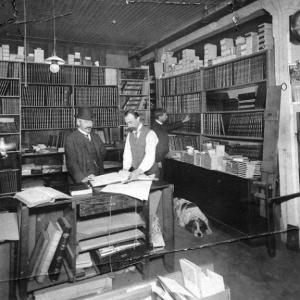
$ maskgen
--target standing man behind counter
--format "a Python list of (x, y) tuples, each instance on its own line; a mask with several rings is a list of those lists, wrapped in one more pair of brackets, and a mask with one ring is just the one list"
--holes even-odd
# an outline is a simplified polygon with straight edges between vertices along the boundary
[(161, 170), (160, 171), (161, 179), (162, 177), (164, 160), (169, 151), (169, 138), (168, 133), (171, 131), (181, 127), (187, 122), (191, 120), (189, 115), (186, 116), (180, 121), (172, 123), (167, 123), (167, 114), (165, 110), (161, 108), (157, 108), (154, 112), (154, 121), (152, 124), (151, 129), (155, 132), (157, 136), (159, 141), (157, 145), (156, 152), (155, 161), (158, 165)]
[[(126, 139), (123, 157), (123, 170), (131, 172), (129, 176), (129, 181), (137, 179), (139, 175), (144, 173), (147, 175), (155, 174), (155, 178), (159, 178), (159, 169), (155, 161), (155, 155), (158, 139), (155, 132), (144, 126), (140, 120), (139, 114), (133, 110), (127, 110), (124, 115), (126, 124), (129, 132)], [(161, 231), (157, 215), (157, 211), (162, 193), (159, 189), (158, 191), (151, 192), (149, 196), (150, 238), (154, 249), (162, 249), (165, 245)]]
[(103, 162), (106, 151), (105, 147), (98, 135), (92, 132), (93, 120), (91, 111), (89, 107), (80, 107), (76, 119), (78, 129), (70, 134), (66, 139), (65, 148), (67, 168), (74, 183), (86, 182), (90, 180), (95, 176), (103, 174), (104, 170)]

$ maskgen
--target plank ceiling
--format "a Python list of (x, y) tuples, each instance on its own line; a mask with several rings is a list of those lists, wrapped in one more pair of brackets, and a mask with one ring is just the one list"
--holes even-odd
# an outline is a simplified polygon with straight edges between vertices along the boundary
[(97, 44), (107, 46), (113, 46), (138, 50), (152, 45), (178, 32), (196, 25), (201, 26), (232, 12), (232, 10), (252, 2), (244, 0), (235, 1), (223, 0), (149, 0), (0, 0), (0, 37), (13, 38), (22, 38), (24, 34), (24, 1), (25, 1), (28, 38), (37, 39), (53, 40), (53, 2), (56, 19), (56, 35), (57, 41)]

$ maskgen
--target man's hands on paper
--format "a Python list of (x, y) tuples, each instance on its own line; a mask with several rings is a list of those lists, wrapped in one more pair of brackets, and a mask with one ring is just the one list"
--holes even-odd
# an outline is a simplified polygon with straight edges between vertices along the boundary
[(137, 169), (131, 172), (130, 172), (126, 170), (121, 170), (120, 169), (119, 174), (122, 178), (121, 182), (123, 183), (127, 183), (131, 181), (137, 180), (139, 176), (139, 175), (143, 174), (142, 170), (141, 169)]
[(87, 182), (93, 179), (95, 176), (94, 174), (91, 174), (86, 177), (82, 179), (82, 182), (86, 183)]

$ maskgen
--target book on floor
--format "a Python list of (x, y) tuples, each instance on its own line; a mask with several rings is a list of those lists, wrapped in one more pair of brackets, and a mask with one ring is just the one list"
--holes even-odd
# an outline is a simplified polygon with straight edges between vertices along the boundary
[(72, 227), (68, 221), (65, 217), (60, 217), (57, 222), (60, 226), (61, 227), (63, 232), (60, 239), (57, 247), (50, 265), (48, 273), (49, 273), (49, 278), (52, 280), (57, 280), (59, 276), (63, 264), (63, 260), (65, 256), (66, 247), (70, 236)]
[(49, 267), (50, 265), (58, 245), (61, 237), (63, 233), (63, 231), (61, 227), (58, 222), (49, 221), (46, 231), (48, 233), (49, 239), (49, 240), (45, 249), (43, 252), (40, 263), (37, 267), (36, 276), (36, 281), (40, 283), (44, 282), (48, 274)]

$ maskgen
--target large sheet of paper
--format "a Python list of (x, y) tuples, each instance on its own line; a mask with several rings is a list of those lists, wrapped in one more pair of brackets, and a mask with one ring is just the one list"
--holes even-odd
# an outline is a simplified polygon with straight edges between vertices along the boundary
[[(126, 182), (130, 173), (131, 172), (125, 171), (120, 171), (118, 172), (113, 172), (97, 176), (90, 180), (90, 184), (94, 187), (108, 185), (108, 184), (121, 183)], [(137, 180), (147, 181), (151, 181), (155, 178), (152, 176), (148, 176), (144, 174), (140, 174), (142, 175), (139, 175)]]
[(123, 183), (112, 184), (108, 185), (102, 189), (102, 192), (113, 193), (115, 193), (127, 195), (138, 199), (143, 201), (147, 201), (149, 196), (151, 184), (152, 184), (152, 181), (133, 181), (128, 183), (122, 184)]

